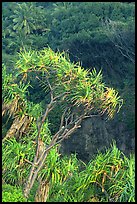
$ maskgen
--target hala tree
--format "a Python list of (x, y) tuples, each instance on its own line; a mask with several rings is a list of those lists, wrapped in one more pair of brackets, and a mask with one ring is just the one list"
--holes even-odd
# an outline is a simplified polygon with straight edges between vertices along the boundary
[[(105, 115), (109, 118), (113, 118), (114, 114), (119, 111), (122, 105), (122, 99), (118, 96), (118, 92), (112, 88), (107, 87), (102, 81), (102, 77), (101, 70), (98, 74), (95, 69), (89, 70), (85, 70), (81, 67), (79, 63), (75, 64), (70, 62), (69, 58), (64, 52), (60, 53), (59, 52), (55, 53), (50, 48), (46, 48), (40, 51), (31, 50), (27, 51), (25, 49), (19, 53), (19, 57), (16, 63), (17, 71), (17, 76), (20, 77), (20, 84), (28, 87), (29, 74), (35, 73), (36, 78), (40, 83), (45, 91), (45, 96), (50, 98), (45, 110), (41, 117), (37, 118), (37, 129), (38, 131), (36, 141), (36, 153), (33, 162), (30, 162), (32, 166), (30, 170), (30, 173), (24, 188), (24, 196), (28, 197), (31, 189), (37, 177), (39, 172), (42, 168), (47, 157), (51, 149), (61, 142), (66, 139), (78, 128), (79, 128), (82, 121), (87, 118), (106, 114)], [(43, 142), (41, 136), (41, 132), (44, 124), (48, 117), (48, 115), (56, 106), (62, 106), (62, 114), (60, 120), (60, 125), (58, 130), (52, 137), (50, 143), (46, 146)], [(25, 107), (21, 109), (25, 111)]]

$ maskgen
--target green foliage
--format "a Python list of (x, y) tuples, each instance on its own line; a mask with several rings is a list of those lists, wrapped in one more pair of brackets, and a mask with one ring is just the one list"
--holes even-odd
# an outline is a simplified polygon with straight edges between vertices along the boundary
[[(102, 80), (101, 70), (98, 74), (95, 69), (91, 70), (85, 70), (78, 64), (71, 63), (68, 56), (65, 55), (65, 52), (55, 52), (49, 48), (46, 48), (40, 51), (30, 50), (28, 52), (25, 50), (19, 53), (16, 65), (17, 72), (16, 76), (21, 79), (19, 85), (15, 83), (9, 85), (12, 75), (8, 75), (7, 80), (4, 80), (7, 74), (4, 66), (3, 79), (4, 77), (3, 89), (9, 94), (3, 95), (5, 104), (9, 100), (13, 102), (10, 112), (18, 114), (20, 113), (19, 103), (21, 106), (19, 99), (23, 100), (26, 105), (22, 107), (22, 114), (27, 114), (38, 122), (35, 126), (31, 125), (32, 129), (27, 136), (32, 134), (31, 138), (37, 134), (36, 126), (39, 126), (38, 118), (42, 113), (41, 103), (35, 104), (27, 100), (28, 87), (30, 86), (29, 75), (32, 71), (36, 73), (42, 72), (43, 79), (48, 80), (43, 84), (42, 82), (42, 88), (47, 92), (51, 91), (50, 85), (52, 88), (52, 95), (57, 98), (61, 95), (63, 96), (62, 102), (66, 106), (78, 107), (82, 108), (87, 117), (90, 113), (97, 111), (100, 115), (106, 112), (111, 119), (118, 107), (118, 112), (120, 108), (122, 100), (114, 89), (106, 87)], [(29, 138), (28, 144), (26, 147), (21, 138), (22, 143), (17, 142), (15, 138), (11, 138), (3, 143), (3, 148), (6, 153), (3, 152), (3, 162), (4, 180), (9, 183), (18, 185), (24, 183), (24, 177), (25, 179), (30, 168), (24, 161), (31, 162), (35, 152), (31, 151), (32, 146), (34, 151), (34, 146)], [(71, 158), (68, 162), (67, 170), (65, 167), (66, 161), (61, 162), (61, 169), (64, 165), (63, 171), (59, 170), (58, 157), (56, 153), (56, 148), (54, 147), (49, 153), (47, 160), (45, 164), (46, 171), (43, 170), (40, 174), (42, 178), (46, 176), (46, 180), (51, 178), (52, 183), (60, 182), (59, 183), (64, 182), (68, 175), (69, 177), (75, 169), (75, 167), (72, 163)], [(49, 132), (47, 132), (48, 128), (45, 123), (41, 132), (41, 137), (46, 147), (51, 140)], [(79, 117), (82, 114), (79, 110)], [(62, 173), (63, 178), (60, 177)], [(16, 106), (14, 105), (16, 100)]]
[(17, 4), (17, 8), (14, 12), (14, 14), (15, 15), (11, 16), (13, 20), (14, 24), (13, 29), (14, 30), (19, 33), (19, 32), (23, 32), (25, 35), (30, 34), (31, 30), (35, 30), (35, 26), (33, 24), (33, 20), (32, 11), (33, 7), (32, 3), (28, 3), (30, 4), (28, 6), (25, 2), (21, 4)]
[[(10, 114), (26, 114), (34, 119), (30, 126), (29, 132), (17, 141), (14, 137), (3, 142), (2, 149), (3, 180), (5, 180), (8, 185), (3, 184), (3, 202), (13, 201), (14, 202), (22, 202), (26, 200), (22, 197), (21, 189), (28, 175), (31, 165), (26, 160), (32, 162), (34, 155), (35, 145), (34, 141), (37, 134), (37, 129), (36, 120), (41, 116), (44, 109), (49, 100), (49, 88), (45, 77), (47, 77), (54, 89), (55, 97), (65, 92), (70, 92), (64, 99), (65, 103), (61, 103), (60, 107), (57, 106), (51, 113), (48, 118), (51, 124), (48, 124), (48, 120), (44, 123), (41, 133), (42, 139), (47, 146), (51, 140), (51, 134), (49, 128), (52, 128), (54, 133), (58, 130), (61, 114), (66, 107), (71, 105), (85, 109), (102, 114), (106, 113), (111, 119), (117, 111), (118, 112), (122, 105), (122, 101), (117, 91), (112, 88), (108, 88), (103, 82), (102, 72), (106, 80), (110, 85), (119, 89), (123, 96), (125, 102), (121, 112), (121, 119), (126, 125), (128, 130), (134, 129), (134, 95), (134, 68), (129, 59), (121, 55), (121, 54), (110, 40), (111, 39), (118, 43), (116, 34), (122, 36), (122, 40), (134, 55), (134, 36), (135, 30), (134, 25), (135, 5), (119, 2), (44, 2), (3, 2), (2, 7), (2, 31), (3, 61), (4, 65), (2, 71), (2, 94), (4, 105), (10, 106)], [(117, 202), (135, 202), (135, 161), (134, 157), (126, 158), (114, 145), (104, 153), (99, 153), (95, 158), (87, 164), (82, 163), (77, 160), (76, 155), (72, 155), (69, 157), (64, 157), (58, 153), (59, 146), (52, 149), (49, 154), (43, 168), (39, 173), (42, 178), (50, 180), (50, 189), (48, 201), (53, 202)], [(102, 23), (107, 19), (111, 20), (115, 29), (108, 32)], [(82, 66), (78, 63), (70, 63), (70, 61), (81, 61)], [(61, 50), (67, 50), (70, 55), (70, 60), (65, 52)], [(36, 77), (40, 83), (39, 90), (36, 82)], [(38, 185), (36, 181), (35, 185), (34, 194)], [(31, 195), (31, 201), (34, 201), (34, 195)], [(13, 186), (21, 186), (20, 190)], [(43, 49), (48, 45), (53, 49), (47, 48)], [(52, 49), (61, 51), (55, 53)], [(16, 56), (16, 51), (20, 53)], [(83, 67), (88, 67), (87, 71)], [(103, 71), (98, 71), (101, 67)], [(126, 78), (127, 82), (122, 81)], [(32, 88), (37, 85), (36, 89)]]
[[(124, 4), (120, 2), (100, 2), (83, 2), (79, 3), (75, 2), (63, 2), (49, 3), (51, 4), (48, 9), (44, 7), (48, 6), (48, 1), (47, 4), (39, 2), (23, 2), (21, 3), (17, 3), (6, 5), (6, 3), (3, 3), (3, 33), (4, 39), (3, 44), (6, 50), (8, 46), (11, 50), (19, 48), (19, 45), (22, 46), (21, 41), (24, 46), (34, 46), (34, 48), (42, 48), (41, 39), (43, 43), (43, 46), (47, 46), (47, 44), (54, 50), (60, 49), (60, 51), (65, 49), (70, 51), (72, 60), (80, 61), (81, 60), (84, 66), (88, 67), (92, 64), (94, 66), (100, 66), (98, 62), (101, 60), (106, 67), (104, 56), (105, 55), (110, 64), (110, 62), (106, 46), (109, 48), (111, 44), (106, 35), (106, 28), (102, 27), (102, 23), (105, 19), (109, 19), (117, 23), (123, 23), (123, 29), (127, 28), (126, 32), (129, 36), (134, 30), (133, 22), (135, 13), (134, 4)], [(100, 49), (104, 52), (101, 54), (98, 53)], [(46, 32), (48, 31), (47, 27), (50, 27), (50, 32)], [(103, 48), (103, 49), (100, 48), (100, 43)], [(10, 40), (10, 35), (13, 37)], [(16, 46), (12, 45), (16, 43)], [(89, 63), (89, 58), (91, 62)]]
[[(131, 201), (135, 202), (135, 158), (133, 157), (128, 158), (124, 156), (122, 152), (119, 151), (114, 143), (113, 146), (104, 153), (99, 152), (97, 156), (91, 161), (87, 164), (84, 164), (84, 170), (79, 171), (73, 171), (69, 178), (60, 184), (58, 182), (51, 188), (48, 200), (46, 201), (53, 202), (60, 202), (58, 201), (67, 202), (89, 202), (95, 200), (101, 202), (107, 202), (111, 201), (116, 202), (131, 202)], [(75, 166), (76, 168), (76, 163)]]
[(22, 193), (22, 189), (20, 188), (18, 188), (14, 186), (8, 184), (4, 184), (2, 187), (2, 202), (25, 202), (27, 201), (24, 197)]
[[(26, 47), (30, 46), (35, 43), (35, 39), (33, 43), (33, 38), (32, 34), (38, 36), (42, 34), (44, 36), (47, 31), (49, 31), (49, 29), (45, 28), (46, 23), (47, 25), (44, 9), (40, 6), (36, 6), (36, 3), (30, 2), (24, 2), (22, 3), (15, 3), (11, 5), (10, 5), (12, 9), (11, 8), (12, 13), (11, 11), (10, 13), (10, 8), (7, 13), (6, 7), (7, 9), (7, 5), (3, 4), (3, 44), (6, 50), (6, 52), (9, 52), (8, 49), (10, 49), (10, 52), (13, 52), (20, 49), (20, 47), (26, 46)], [(5, 46), (7, 43), (7, 47)]]
[(22, 100), (24, 99), (26, 94), (27, 94), (27, 89), (29, 86), (29, 84), (26, 85), (21, 83), (21, 81), (18, 85), (16, 82), (14, 84), (15, 78), (14, 79), (13, 74), (8, 74), (7, 71), (6, 66), (3, 66), (2, 79), (3, 80), (2, 85), (2, 89), (3, 93), (2, 97), (3, 97), (5, 103), (8, 103), (8, 101), (12, 101), (13, 100), (17, 97), (21, 98)]
[(30, 165), (27, 164), (24, 159), (31, 161), (33, 160), (35, 147), (32, 140), (28, 141), (27, 145), (25, 141), (21, 143), (17, 142), (15, 138), (11, 138), (13, 139), (6, 140), (2, 145), (2, 154), (3, 172), (3, 178), (8, 184), (15, 185), (22, 185), (25, 181), (25, 179), (28, 175), (30, 169)]
[(73, 174), (74, 173), (78, 171), (79, 163), (78, 158), (77, 160), (76, 155), (70, 155), (70, 157), (66, 156), (62, 156), (58, 153), (57, 149), (59, 148), (55, 148), (51, 150), (48, 156), (45, 166), (46, 167), (42, 169), (44, 170), (41, 170), (40, 174), (39, 174), (42, 178), (47, 180), (47, 179), (51, 178), (51, 188), (53, 188), (56, 192), (56, 187), (59, 185), (63, 185), (64, 182), (70, 178)]
[[(44, 167), (40, 172), (39, 175), (43, 180), (51, 178), (50, 183), (50, 190), (47, 202), (89, 202), (95, 200), (101, 202), (106, 202), (110, 201), (117, 202), (135, 202), (135, 159), (132, 155), (129, 159), (118, 149), (114, 143), (109, 150), (107, 148), (105, 154), (100, 152), (87, 164), (86, 164), (76, 158), (76, 155), (62, 156), (58, 153), (56, 148), (52, 149), (48, 157)], [(5, 141), (5, 146), (9, 146), (3, 153), (3, 157), (10, 158), (10, 159), (6, 160), (3, 161), (4, 166), (3, 169), (3, 180), (11, 184), (7, 185), (3, 184), (3, 202), (9, 201), (11, 199), (15, 199), (21, 202), (23, 198), (20, 190), (16, 190), (17, 187), (13, 187), (15, 185), (19, 182), (14, 183), (13, 180), (11, 182), (11, 173), (14, 179), (18, 177), (19, 178), (28, 176), (25, 174), (21, 174), (22, 170), (28, 171), (28, 164), (23, 164), (22, 162), (22, 167), (17, 166), (16, 161), (23, 161), (23, 157), (20, 156), (20, 160), (16, 159), (18, 154), (21, 150), (21, 145), (17, 147), (17, 143), (14, 138), (14, 140)], [(30, 162), (32, 157), (28, 157), (32, 152), (31, 147), (32, 150), (32, 142), (28, 149), (27, 139), (22, 146), (24, 158), (29, 158)], [(30, 196), (32, 201), (35, 194), (35, 191), (33, 191)], [(49, 142), (46, 135), (45, 139), (45, 143), (48, 144)], [(15, 197), (10, 198), (11, 194), (15, 195)], [(10, 155), (12, 154), (14, 158), (12, 160)], [(21, 186), (23, 181), (18, 184)], [(8, 152), (11, 148), (11, 153)], [(12, 161), (12, 165), (10, 161), (10, 160)], [(18, 151), (18, 153), (14, 153)]]
[[(51, 202), (87, 202), (95, 200), (102, 202), (112, 201), (116, 202), (120, 201), (121, 202), (135, 201), (134, 194), (135, 180), (135, 160), (132, 155), (129, 159), (121, 152), (119, 151), (114, 142), (110, 149), (106, 149), (106, 152), (104, 153), (99, 152), (97, 156), (87, 164), (84, 163), (76, 158), (76, 155), (72, 155), (69, 157), (60, 155), (58, 152), (58, 147), (51, 149), (46, 161), (45, 165), (39, 173), (39, 177), (40, 177), (44, 180), (50, 179), (50, 190), (47, 202), (48, 201)], [(4, 141), (2, 149), (3, 149), (2, 161), (3, 165), (3, 180), (7, 182), (8, 184), (22, 186), (30, 168), (30, 164), (24, 161), (26, 160), (32, 161), (34, 154), (34, 148), (33, 139), (37, 133), (36, 126), (33, 122), (32, 129), (29, 135), (18, 142), (14, 138), (9, 140)], [(50, 134), (47, 123), (43, 126), (42, 135), (42, 139), (47, 146), (51, 139)], [(28, 201), (33, 201), (35, 193), (35, 191), (32, 191)], [(9, 195), (8, 190), (3, 190), (3, 197)]]
[[(37, 134), (37, 130), (36, 123), (34, 122), (32, 122), (29, 133), (24, 137), (19, 140), (21, 141), (17, 141), (14, 137), (10, 139), (5, 140), (2, 144), (2, 154), (3, 174), (3, 178), (6, 182), (7, 183), (11, 185), (23, 185), (26, 180), (27, 176), (28, 176), (31, 165), (32, 164), (27, 162), (33, 162), (33, 158), (35, 154), (35, 147), (36, 149), (35, 139)], [(41, 136), (43, 141), (44, 141), (45, 145), (48, 145), (50, 141), (51, 138), (49, 129), (48, 128), (48, 123), (45, 123), (41, 132)]]
[(2, 50), (2, 64), (3, 64), (7, 67), (8, 73), (14, 73), (14, 68), (13, 70), (14, 65), (14, 61), (16, 57), (15, 55), (10, 55), (6, 53), (5, 54), (5, 50)]
[(7, 73), (7, 70), (5, 65), (3, 66), (2, 79), (2, 92), (3, 106), (7, 107), (8, 108), (9, 116), (22, 115), (24, 111), (25, 114), (25, 111), (27, 99), (28, 90), (27, 90), (30, 85), (29, 83), (25, 85), (25, 84), (20, 81), (18, 84), (15, 79), (12, 73), (11, 74)]
[(30, 116), (36, 119), (42, 115), (42, 109), (41, 104), (35, 104), (32, 102), (28, 102), (27, 106), (26, 111)]
[[(46, 48), (40, 51), (29, 50), (28, 52), (25, 50), (19, 53), (19, 58), (16, 64), (17, 72), (19, 75), (23, 74), (21, 79), (27, 78), (29, 72), (41, 72), (46, 75), (50, 80), (51, 86), (56, 87), (54, 94), (57, 96), (64, 93), (70, 93), (65, 97), (67, 102), (76, 106), (84, 105), (86, 107), (101, 111), (101, 113), (107, 112), (108, 116), (112, 118), (118, 106), (118, 112), (122, 104), (122, 101), (115, 90), (111, 88), (106, 87), (102, 81), (102, 77), (101, 70), (98, 74), (95, 69), (91, 70), (84, 70), (79, 64), (75, 64), (71, 63), (68, 57), (64, 52), (60, 53), (59, 52), (55, 53), (49, 48)], [(46, 91), (50, 90), (46, 88), (48, 84), (45, 84)]]
[[(105, 19), (109, 19), (113, 21), (118, 22), (124, 23), (125, 27), (128, 27), (128, 32), (132, 32), (129, 27), (131, 19), (134, 20), (134, 5), (129, 5), (118, 2), (110, 3), (112, 2), (89, 2), (91, 3), (85, 2), (78, 3), (76, 2), (68, 2), (64, 5), (60, 2), (55, 4), (54, 9), (50, 15), (52, 15), (51, 22), (51, 31), (49, 34), (49, 44), (53, 49), (68, 50), (72, 53), (71, 58), (77, 61), (80, 59), (84, 65), (84, 67), (89, 67), (92, 63), (92, 66), (97, 66), (99, 60), (106, 66), (104, 57), (110, 62), (109, 57), (110, 53), (109, 51), (109, 55), (107, 51), (111, 45), (106, 35), (106, 28), (102, 27), (102, 23)], [(102, 54), (99, 53), (100, 49), (102, 50)], [(89, 64), (88, 58), (91, 60)], [(86, 59), (86, 54), (88, 56)], [(113, 60), (113, 57), (110, 58)], [(134, 28), (131, 29), (134, 30)]]
[[(12, 54), (21, 49), (22, 41), (25, 48), (33, 47), (35, 49), (41, 49), (48, 46), (55, 50), (59, 49), (60, 51), (65, 50), (69, 52), (71, 61), (81, 61), (84, 67), (95, 67), (98, 71), (102, 66), (102, 72), (105, 78), (105, 81), (119, 90), (123, 83), (123, 79), (128, 75), (134, 83), (134, 77), (133, 73), (134, 67), (130, 62), (129, 59), (126, 59), (108, 37), (109, 36), (117, 43), (116, 33), (122, 36), (122, 42), (125, 46), (131, 50), (127, 50), (134, 54), (134, 42), (135, 26), (134, 21), (135, 11), (135, 7), (134, 3), (112, 2), (79, 2), (81, 3), (73, 2), (58, 2), (54, 3), (50, 2), (21, 2), (15, 3), (17, 2), (9, 3), (3, 2), (2, 6), (3, 26), (2, 33), (3, 31), (3, 49), (4, 51), (3, 60), (5, 64), (9, 64), (9, 69), (11, 69), (11, 64), (5, 59), (7, 58), (6, 54), (8, 53)], [(118, 32), (113, 32), (113, 29), (108, 31), (104, 25), (103, 27), (103, 22), (109, 18), (116, 26), (116, 31)], [(12, 29), (18, 24), (22, 25), (22, 30), (27, 37), (22, 36), (21, 32)], [(134, 123), (134, 118), (131, 119), (127, 112), (125, 117)], [(50, 32), (44, 31), (45, 27), (46, 23), (46, 28), (50, 28)], [(132, 105), (134, 102), (134, 97), (132, 100)], [(20, 23), (15, 21), (20, 20)], [(30, 35), (28, 32), (30, 29)], [(12, 32), (13, 36), (10, 36)], [(131, 125), (132, 129), (133, 131), (133, 126)], [(15, 70), (13, 69), (9, 71)], [(130, 108), (130, 112), (132, 112)]]

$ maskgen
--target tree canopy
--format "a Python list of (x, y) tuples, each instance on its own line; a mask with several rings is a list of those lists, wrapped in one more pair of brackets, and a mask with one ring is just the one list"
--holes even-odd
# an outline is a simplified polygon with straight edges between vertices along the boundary
[[(3, 115), (8, 109), (11, 116), (12, 114), (15, 118), (11, 127), (3, 141), (16, 135), (16, 137), (21, 137), (23, 133), (27, 131), (28, 128), (31, 124), (34, 116), (34, 121), (39, 120), (39, 124), (37, 123), (38, 132), (37, 139), (37, 147), (36, 152), (28, 180), (23, 194), (27, 197), (33, 185), (38, 173), (43, 166), (49, 152), (51, 148), (60, 143), (71, 135), (80, 125), (83, 119), (90, 117), (94, 117), (94, 114), (99, 115), (107, 114), (111, 118), (113, 117), (115, 112), (119, 110), (122, 105), (122, 100), (116, 91), (112, 88), (107, 87), (102, 81), (102, 77), (101, 70), (98, 74), (95, 69), (91, 70), (85, 70), (78, 64), (71, 63), (68, 57), (64, 53), (56, 53), (50, 48), (46, 48), (40, 51), (31, 50), (27, 51), (25, 50), (20, 52), (16, 64), (16, 68), (17, 72), (16, 77), (20, 77), (19, 85), (17, 82), (11, 83), (12, 74), (6, 76), (6, 70), (4, 67), (3, 78)], [(28, 88), (30, 85), (29, 78), (29, 74), (36, 73), (35, 79), (42, 81), (42, 85), (45, 92), (45, 97), (50, 93), (50, 101), (47, 105), (45, 113), (42, 113), (42, 120), (39, 115), (31, 116), (30, 105), (33, 110), (36, 106), (30, 103), (27, 99)], [(43, 148), (41, 153), (39, 156), (40, 146), (40, 141), (42, 141), (41, 134), (42, 128), (44, 123), (47, 119), (49, 112), (57, 105), (63, 106), (63, 112), (60, 121), (60, 127), (56, 134), (52, 137), (51, 141), (47, 147)], [(42, 79), (39, 78), (38, 74), (40, 71)]]

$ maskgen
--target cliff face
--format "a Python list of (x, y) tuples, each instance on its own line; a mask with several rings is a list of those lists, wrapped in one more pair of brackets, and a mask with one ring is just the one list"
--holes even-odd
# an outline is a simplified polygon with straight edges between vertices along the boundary
[(118, 147), (121, 150), (128, 156), (130, 152), (134, 152), (134, 144), (135, 144), (133, 132), (126, 131), (124, 126), (124, 122), (122, 125), (122, 122), (117, 123), (115, 120), (111, 121), (107, 121), (100, 117), (97, 118), (90, 118), (83, 121), (80, 128), (69, 138), (63, 142), (60, 151), (64, 154), (77, 153), (78, 158), (79, 158), (84, 161), (88, 161), (92, 158), (94, 154), (96, 154), (98, 150), (104, 151), (106, 147), (110, 147), (110, 144), (112, 144), (112, 140), (115, 140)]

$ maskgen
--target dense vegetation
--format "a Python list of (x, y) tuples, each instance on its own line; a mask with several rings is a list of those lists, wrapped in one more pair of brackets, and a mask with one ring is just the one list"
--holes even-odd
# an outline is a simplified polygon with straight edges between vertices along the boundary
[[(85, 118), (94, 117), (100, 115), (112, 119), (117, 111), (118, 115), (114, 121), (116, 124), (121, 120), (126, 126), (127, 130), (134, 134), (134, 35), (135, 31), (134, 26), (134, 3), (94, 2), (22, 2), (5, 2), (2, 6), (2, 41), (3, 55), (2, 59), (3, 63), (2, 74), (2, 100), (3, 130), (2, 155), (3, 175), (2, 179), (3, 185), (3, 202), (13, 201), (14, 202), (22, 202), (27, 200), (29, 202), (46, 202), (44, 201), (55, 202), (61, 201), (68, 202), (110, 202), (126, 202), (135, 201), (134, 194), (134, 156), (127, 157), (117, 148), (115, 143), (104, 153), (99, 152), (92, 160), (86, 163), (78, 159), (76, 155), (65, 156), (60, 154), (60, 146), (62, 141), (70, 136), (80, 125)], [(118, 90), (124, 101), (124, 105), (122, 99), (118, 94)]]
[(80, 3), (76, 2), (64, 2), (54, 3), (50, 2), (20, 3), (9, 2), (7, 3), (3, 3), (2, 18), (3, 16), (2, 30), (3, 42), (3, 61), (8, 65), (9, 69), (13, 71), (12, 66), (12, 62), (16, 55), (16, 52), (20, 50), (23, 46), (26, 48), (42, 49), (48, 45), (55, 51), (59, 50), (62, 51), (64, 50), (68, 52), (71, 60), (76, 62), (81, 61), (83, 68), (91, 68), (95, 67), (98, 71), (102, 69), (104, 80), (109, 84), (117, 88), (122, 95), (125, 103), (124, 103), (121, 111), (115, 122), (120, 121), (126, 125), (125, 129), (130, 130), (130, 134), (133, 135), (135, 125), (134, 121), (134, 87), (134, 64), (135, 20), (135, 8), (134, 3), (130, 3), (92, 2), (84, 2)]
[[(52, 149), (45, 165), (46, 167), (41, 170), (40, 175), (46, 181), (42, 183), (41, 188), (45, 193), (46, 191), (45, 199), (48, 202), (92, 202), (126, 202), (135, 202), (135, 187), (134, 189), (135, 182), (135, 163), (135, 159), (132, 157), (128, 158), (124, 156), (122, 152), (120, 152), (114, 144), (111, 148), (106, 150), (104, 154), (100, 153), (91, 161), (87, 164), (84, 163), (76, 158), (76, 155), (70, 155), (70, 157), (63, 156), (59, 155), (55, 149)], [(32, 146), (30, 139), (27, 145), (23, 145), (18, 142), (14, 139), (10, 139), (10, 140), (6, 142), (3, 148), (6, 152), (3, 160), (4, 166), (3, 168), (5, 172), (3, 177), (9, 184), (3, 183), (3, 202), (13, 201), (14, 202), (21, 202), (26, 201), (22, 194), (22, 188), (24, 180), (28, 174), (29, 164), (22, 159), (25, 158), (31, 159), (30, 158), (35, 155), (30, 150)], [(38, 182), (36, 182), (34, 188), (33, 188), (29, 197), (28, 202), (39, 201), (43, 201), (44, 198), (41, 199), (42, 192), (39, 186), (39, 191), (37, 190), (38, 186)], [(14, 160), (8, 159), (6, 158), (14, 158)]]

